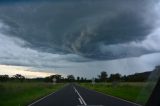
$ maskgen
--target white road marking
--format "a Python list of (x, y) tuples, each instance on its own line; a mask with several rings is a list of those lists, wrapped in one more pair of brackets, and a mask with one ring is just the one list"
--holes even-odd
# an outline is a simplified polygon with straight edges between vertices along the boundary
[(51, 95), (55, 93), (56, 92), (54, 92), (50, 94), (44, 97), (43, 97), (40, 99), (34, 102), (27, 106), (31, 106), (40, 101)]
[(79, 98), (78, 98), (81, 104), (83, 104), (81, 99)]
[(85, 106), (87, 105), (85, 101), (84, 100), (75, 87), (73, 87), (75, 91), (78, 95), (80, 98), (82, 102)]
[[(112, 96), (108, 94), (105, 94), (101, 92), (94, 90), (83, 87), (84, 89), (92, 91), (103, 95), (108, 96), (112, 98), (126, 102), (132, 104), (139, 106), (143, 106), (142, 105), (129, 101), (128, 101), (124, 99), (122, 99), (118, 97)], [(78, 86), (79, 86), (79, 85), (78, 84)], [(80, 87), (81, 87), (81, 86), (80, 85)]]
[[(29, 106), (31, 106), (37, 103), (51, 95), (57, 92), (58, 91), (60, 91), (58, 90), (54, 92), (53, 92), (46, 96), (41, 98), (34, 102), (28, 105)], [(65, 85), (60, 89), (66, 88), (64, 87), (68, 85), (69, 84), (67, 84)]]

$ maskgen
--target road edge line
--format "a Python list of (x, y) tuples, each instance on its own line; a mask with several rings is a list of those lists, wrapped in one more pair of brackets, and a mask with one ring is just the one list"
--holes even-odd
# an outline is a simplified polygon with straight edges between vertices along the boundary
[(57, 92), (67, 86), (68, 84), (65, 85), (65, 86), (58, 90), (47, 95), (43, 97), (42, 97), (28, 105), (26, 106), (31, 106), (35, 104), (36, 103), (37, 103), (51, 95)]
[(133, 104), (139, 106), (144, 106), (139, 104), (138, 104), (131, 101), (130, 101), (117, 97), (107, 94), (105, 94), (101, 92), (95, 90), (89, 89), (85, 87), (78, 85), (76, 85), (82, 87), (82, 88), (96, 92), (110, 97), (120, 100)]
[(36, 103), (37, 103), (42, 100), (51, 95), (55, 93), (56, 92), (53, 92), (49, 94), (48, 95), (41, 98), (30, 104), (27, 106), (31, 106), (35, 104)]

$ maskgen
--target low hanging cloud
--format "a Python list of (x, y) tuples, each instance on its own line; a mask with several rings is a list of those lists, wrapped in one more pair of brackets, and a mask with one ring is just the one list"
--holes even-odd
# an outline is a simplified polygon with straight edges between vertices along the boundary
[[(39, 67), (52, 67), (50, 68), (57, 67), (67, 67), (67, 64), (59, 65), (58, 64), (58, 62), (62, 63), (64, 62), (71, 61), (75, 62), (74, 61), (80, 62), (90, 60), (79, 56), (75, 54), (55, 54), (39, 51), (32, 49), (28, 47), (25, 46), (29, 43), (19, 38), (8, 36), (2, 33), (0, 33), (0, 64), (11, 65), (21, 66), (25, 66), (34, 67), (34, 66)], [(9, 28), (2, 23), (0, 23), (0, 30), (1, 32), (3, 28), (4, 29)], [(54, 64), (54, 62), (57, 63), (57, 65)]]
[[(99, 48), (101, 52), (103, 55), (109, 54), (111, 58), (120, 57), (122, 58), (127, 57), (134, 56), (132, 57), (137, 57), (142, 55), (147, 54), (153, 53), (160, 52), (160, 46), (159, 48), (160, 42), (160, 13), (159, 15), (160, 7), (160, 2), (153, 6), (152, 13), (152, 18), (150, 17), (145, 19), (148, 21), (152, 19), (152, 26), (153, 28), (150, 33), (146, 35), (146, 37), (142, 40), (135, 40), (124, 43), (110, 44), (108, 45), (102, 42), (103, 43), (99, 43)], [(102, 56), (104, 57), (106, 56)]]
[(111, 57), (112, 59), (112, 57), (116, 57), (120, 56), (122, 58), (126, 57), (130, 57), (130, 55), (135, 56), (135, 57), (140, 56), (144, 54), (147, 54), (155, 52), (160, 52), (160, 46), (159, 48), (160, 42), (160, 29), (156, 29), (154, 32), (149, 35), (142, 41), (134, 41), (127, 43), (123, 43), (110, 45), (100, 44), (99, 49), (100, 47), (101, 52), (104, 54), (110, 53)]

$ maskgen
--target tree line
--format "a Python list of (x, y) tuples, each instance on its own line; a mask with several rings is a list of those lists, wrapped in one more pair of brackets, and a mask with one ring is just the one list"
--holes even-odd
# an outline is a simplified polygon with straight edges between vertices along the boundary
[(9, 77), (9, 75), (0, 75), (0, 80), (1, 82), (12, 81), (18, 81), (23, 82), (26, 78), (20, 74), (15, 74), (17, 75), (13, 75), (12, 77)]
[[(123, 75), (123, 77), (120, 73), (110, 74), (110, 77), (106, 71), (102, 71), (96, 78), (88, 79), (83, 77), (79, 77), (79, 76), (75, 78), (75, 76), (73, 75), (69, 75), (65, 78), (61, 75), (57, 74), (55, 75), (51, 75), (47, 77), (43, 78), (38, 78), (28, 79), (23, 76), (20, 74), (12, 75), (14, 76), (10, 77), (7, 75), (0, 75), (0, 82), (13, 81), (21, 81), (19, 82), (28, 81), (38, 81), (43, 82), (41, 81), (46, 82), (53, 82), (53, 78), (54, 80), (55, 78), (57, 83), (66, 82), (92, 82), (94, 80), (96, 82), (112, 82), (116, 81), (127, 82), (142, 82), (147, 81), (147, 80), (150, 75), (152, 71), (146, 72), (141, 73), (137, 73), (130, 75)], [(154, 70), (153, 71), (156, 71), (156, 74), (159, 78), (160, 72), (160, 66), (156, 66)]]

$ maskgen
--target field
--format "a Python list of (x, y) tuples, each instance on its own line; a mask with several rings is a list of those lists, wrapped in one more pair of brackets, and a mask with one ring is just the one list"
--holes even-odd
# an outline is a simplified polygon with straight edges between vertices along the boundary
[(110, 83), (97, 83), (93, 85), (90, 83), (81, 83), (80, 85), (89, 89), (95, 90), (102, 93), (109, 95), (110, 95), (124, 99), (130, 101), (143, 105), (145, 104), (149, 97), (151, 93), (153, 88), (153, 84), (147, 83), (130, 83), (124, 82), (126, 83), (118, 83), (114, 84)]
[(64, 84), (58, 84), (54, 85), (50, 83), (31, 82), (22, 82), (24, 83), (18, 82), (7, 82), (5, 83), (0, 83), (0, 106), (25, 106), (29, 104), (35, 100), (48, 94), (54, 92), (64, 86)]

